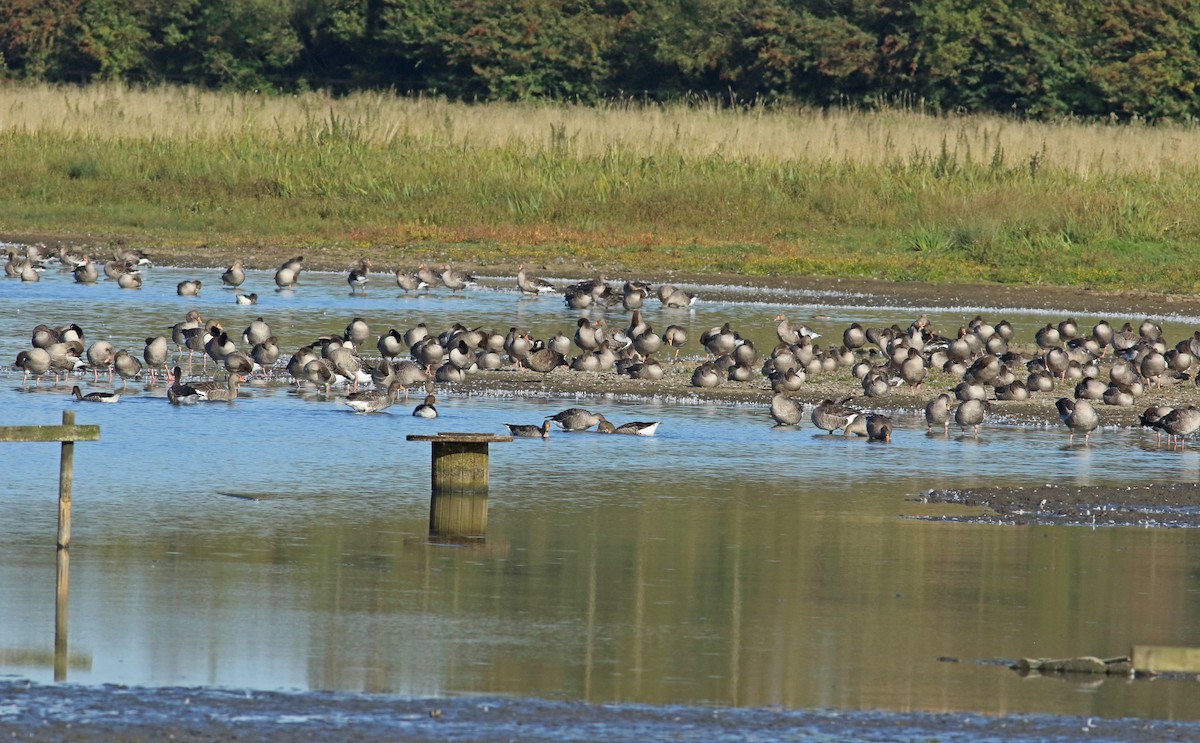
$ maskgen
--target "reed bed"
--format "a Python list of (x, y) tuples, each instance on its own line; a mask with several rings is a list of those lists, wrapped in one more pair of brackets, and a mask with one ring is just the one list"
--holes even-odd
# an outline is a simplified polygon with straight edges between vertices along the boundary
[(990, 116), (931, 116), (918, 111), (727, 109), (701, 102), (666, 106), (614, 103), (598, 107), (549, 104), (465, 104), (368, 92), (336, 99), (318, 92), (283, 98), (186, 88), (64, 87), (42, 85), (5, 87), (0, 98), (0, 231), (119, 237), (163, 247), (209, 244), (215, 261), (229, 251), (253, 254), (267, 246), (323, 245), (336, 257), (371, 249), (396, 259), (435, 254), (481, 263), (572, 258), (623, 266), (757, 274), (802, 273), (923, 280), (1042, 283), (1191, 292), (1200, 287), (1200, 269), (1191, 266), (1200, 226), (1200, 127), (1067, 122), (1049, 124)]

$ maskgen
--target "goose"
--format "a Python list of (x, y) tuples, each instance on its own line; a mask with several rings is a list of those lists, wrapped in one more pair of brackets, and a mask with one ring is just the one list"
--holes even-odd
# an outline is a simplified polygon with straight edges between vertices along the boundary
[(582, 408), (569, 408), (547, 418), (555, 422), (565, 431), (584, 431), (598, 424), (601, 420), (605, 420), (603, 415), (594, 413)]
[(173, 373), (175, 381), (168, 389), (167, 394), (168, 402), (173, 405), (189, 405), (197, 403), (200, 399), (200, 395), (196, 389), (190, 385), (182, 381), (181, 367), (176, 366)]
[(1086, 446), (1088, 443), (1090, 432), (1099, 425), (1099, 417), (1089, 401), (1085, 399), (1072, 400), (1071, 398), (1063, 397), (1055, 401), (1060, 420), (1069, 428), (1069, 445), (1073, 444), (1073, 436), (1077, 433), (1083, 433)]
[(387, 333), (379, 337), (377, 341), (376, 347), (382, 357), (386, 359), (393, 359), (405, 350), (405, 346), (403, 337), (399, 331), (393, 328)]
[(329, 389), (336, 377), (332, 363), (327, 359), (317, 357), (306, 362), (303, 368), (303, 375), (304, 379), (318, 387), (324, 387), (325, 395), (329, 395)]
[(123, 260), (132, 266), (149, 266), (153, 264), (147, 253), (139, 249), (133, 249), (125, 248), (114, 253), (114, 257), (119, 260)]
[(119, 288), (124, 289), (137, 289), (141, 287), (143, 283), (143, 278), (140, 272), (132, 271), (120, 274), (116, 277), (116, 281)]
[(356, 350), (362, 347), (370, 337), (371, 333), (368, 323), (362, 317), (354, 317), (346, 327), (344, 334), (344, 338), (352, 344)]
[(86, 358), (93, 371), (93, 383), (97, 382), (100, 371), (105, 369), (108, 373), (109, 381), (111, 382), (113, 373), (112, 364), (117, 351), (115, 347), (108, 341), (101, 340), (91, 343), (86, 352)]
[(21, 261), (18, 259), (16, 251), (12, 249), (6, 249), (7, 259), (5, 265), (5, 275), (9, 278), (19, 278), (21, 273)]
[(286, 365), (287, 372), (295, 381), (298, 390), (306, 379), (305, 368), (308, 363), (320, 358), (312, 346), (301, 346), (291, 357)]
[(954, 419), (964, 432), (970, 426), (973, 431), (973, 435), (977, 438), (978, 428), (984, 420), (990, 408), (990, 403), (986, 400), (970, 399), (962, 402), (955, 410)]
[(529, 275), (522, 264), (518, 268), (516, 279), (518, 288), (522, 294), (527, 294), (537, 296), (543, 294), (549, 294), (556, 293), (556, 289), (550, 282), (538, 277)]
[(78, 401), (106, 403), (117, 403), (120, 399), (120, 393), (104, 391), (96, 391), (83, 394), (79, 386), (75, 385), (72, 389), (72, 393)]
[(1139, 424), (1140, 426), (1156, 429), (1158, 440), (1160, 443), (1163, 430), (1161, 422), (1162, 418), (1172, 411), (1171, 407), (1159, 405), (1149, 407), (1139, 415)]
[(398, 394), (402, 387), (398, 381), (393, 381), (387, 386), (386, 391), (375, 390), (352, 393), (346, 396), (345, 404), (356, 413), (368, 414), (382, 411), (395, 403)]
[(652, 422), (637, 421), (625, 423), (620, 426), (616, 426), (603, 418), (599, 423), (597, 428), (598, 432), (605, 433), (631, 435), (651, 436), (655, 434), (660, 422), (656, 421)]
[(59, 374), (63, 373), (67, 378), (72, 372), (85, 366), (85, 362), (79, 357), (78, 341), (73, 343), (56, 343), (46, 349), (50, 356), (49, 367), (55, 374), (55, 382), (56, 386), (60, 383)]
[(262, 368), (250, 355), (243, 351), (237, 350), (226, 356), (223, 360), (224, 367), (228, 373), (235, 375), (239, 375), (244, 378), (249, 376), (255, 371)]
[(28, 376), (33, 375), (35, 379), (35, 387), (39, 386), (41, 377), (49, 371), (51, 362), (50, 354), (46, 349), (36, 347), (19, 352), (16, 358), (15, 365), (23, 370), (23, 384), (27, 384)]
[(774, 317), (776, 324), (776, 333), (782, 343), (792, 345), (798, 343), (801, 337), (816, 338), (821, 336), (803, 325), (797, 328), (792, 327), (786, 315), (781, 313)]
[(927, 375), (928, 371), (925, 358), (916, 348), (909, 348), (905, 359), (900, 366), (899, 373), (900, 377), (910, 388), (911, 394), (916, 394)]
[(856, 436), (866, 438), (870, 441), (890, 442), (891, 433), (892, 431), (890, 417), (876, 413), (856, 413), (847, 423), (843, 430), (843, 437)]
[(563, 355), (539, 342), (528, 351), (522, 360), (525, 367), (535, 372), (542, 373), (548, 373), (559, 367), (569, 365)]
[(84, 256), (82, 263), (73, 269), (74, 280), (78, 283), (97, 283), (99, 272), (94, 263), (92, 263), (88, 257)]
[(258, 303), (258, 294), (252, 292), (247, 294), (239, 292), (235, 294), (235, 303), (241, 305), (253, 305)]
[(402, 269), (396, 269), (395, 274), (395, 280), (398, 287), (406, 293), (416, 291), (428, 287), (428, 284), (420, 279), (416, 274)]
[(177, 295), (182, 296), (196, 296), (200, 294), (202, 283), (200, 280), (185, 280), (177, 283)]
[(347, 276), (347, 281), (351, 290), (350, 294), (355, 294), (360, 287), (364, 295), (367, 293), (365, 287), (369, 280), (369, 272), (373, 264), (368, 258), (362, 257), (350, 270)]
[(718, 371), (717, 366), (711, 362), (705, 362), (698, 366), (694, 371), (691, 378), (691, 386), (703, 388), (710, 388), (718, 386), (722, 380), (722, 376)]
[(469, 286), (474, 286), (478, 283), (475, 278), (469, 274), (446, 265), (441, 274), (441, 280), (443, 284), (453, 292), (462, 290)]
[(573, 338), (575, 345), (584, 351), (595, 351), (599, 346), (601, 340), (597, 337), (596, 324), (586, 318), (579, 318), (577, 322), (577, 329)]
[(403, 335), (403, 341), (406, 346), (411, 349), (416, 343), (428, 337), (429, 333), (427, 326), (423, 321), (414, 327), (406, 331)]
[(275, 274), (274, 280), (279, 290), (292, 288), (298, 284), (299, 275), (303, 268), (303, 256), (301, 255), (290, 259), (281, 265)]
[(120, 258), (115, 258), (111, 261), (108, 261), (103, 264), (103, 271), (108, 279), (116, 281), (120, 275), (136, 271), (136, 265)]
[(769, 412), (776, 425), (782, 427), (800, 426), (803, 415), (801, 405), (784, 393), (780, 392), (772, 397), (769, 408)]
[(245, 281), (244, 262), (240, 259), (233, 261), (233, 263), (222, 273), (221, 280), (224, 286), (234, 288), (238, 287)]
[(686, 328), (677, 324), (670, 324), (663, 333), (663, 341), (666, 346), (675, 349), (673, 363), (677, 363), (682, 347), (688, 342), (688, 332)]
[(435, 406), (437, 402), (436, 397), (432, 394), (427, 394), (422, 403), (415, 407), (412, 414), (415, 417), (430, 419), (438, 417), (438, 412)]
[(1186, 408), (1177, 408), (1164, 415), (1157, 423), (1169, 437), (1169, 443), (1174, 443), (1174, 439), (1178, 438), (1180, 447), (1185, 445), (1184, 438), (1200, 428), (1200, 410), (1191, 404)]
[(949, 422), (951, 417), (951, 407), (954, 397), (948, 393), (943, 392), (931, 400), (925, 407), (925, 418), (927, 422), (927, 432), (932, 432), (935, 425), (943, 427), (945, 433), (948, 433)]
[(251, 321), (242, 334), (242, 340), (248, 345), (253, 346), (263, 342), (273, 334), (269, 325), (266, 321), (260, 316)]
[(113, 366), (117, 374), (122, 378), (123, 384), (123, 389), (127, 387), (128, 380), (136, 377), (141, 374), (142, 367), (142, 363), (125, 349), (118, 350), (113, 358)]
[(827, 432), (831, 435), (838, 429), (844, 429), (851, 419), (861, 412), (846, 404), (853, 398), (845, 397), (838, 400), (825, 399), (814, 407), (810, 417), (816, 427)]
[(668, 284), (664, 284), (659, 286), (658, 295), (661, 305), (666, 308), (682, 308), (691, 306), (698, 300), (698, 296)]
[(503, 424), (513, 437), (534, 438), (549, 439), (550, 420), (546, 419), (540, 426), (536, 425), (522, 424)]
[(151, 371), (151, 385), (153, 386), (156, 380), (156, 372), (157, 368), (163, 368), (165, 373), (169, 350), (168, 339), (164, 336), (146, 337), (143, 353), (143, 358), (146, 365)]
[(201, 401), (214, 402), (234, 402), (238, 396), (238, 384), (245, 379), (237, 374), (230, 374), (224, 384), (216, 382), (202, 382), (191, 385), (198, 393)]
[(40, 274), (34, 264), (27, 258), (21, 265), (19, 275), (22, 282), (29, 283), (40, 281)]

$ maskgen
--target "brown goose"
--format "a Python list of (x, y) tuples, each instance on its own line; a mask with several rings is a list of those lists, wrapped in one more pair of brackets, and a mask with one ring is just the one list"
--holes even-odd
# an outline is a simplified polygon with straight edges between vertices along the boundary
[(23, 370), (23, 384), (27, 383), (28, 377), (32, 374), (35, 379), (35, 387), (39, 385), (41, 377), (50, 370), (51, 360), (50, 353), (45, 349), (37, 347), (19, 352), (14, 364)]
[(441, 280), (443, 284), (453, 292), (461, 291), (469, 286), (474, 286), (478, 283), (475, 278), (469, 274), (446, 265), (441, 274)]
[(202, 282), (199, 280), (185, 280), (177, 283), (177, 295), (182, 296), (195, 296), (199, 295), (202, 287)]
[(675, 351), (673, 362), (677, 363), (682, 348), (688, 341), (688, 330), (679, 324), (670, 324), (663, 333), (663, 341), (665, 345), (676, 350)]
[(984, 400), (970, 399), (962, 402), (955, 410), (954, 417), (956, 424), (960, 426), (964, 432), (969, 426), (973, 431), (973, 436), (977, 437), (978, 428), (984, 420), (990, 408), (990, 402)]
[(603, 415), (594, 413), (582, 408), (570, 408), (546, 418), (557, 423), (564, 431), (585, 431), (605, 419)]
[(298, 284), (299, 276), (303, 268), (303, 256), (301, 255), (290, 259), (282, 264), (275, 274), (274, 279), (278, 289), (285, 289), (292, 288)]
[(1169, 435), (1169, 443), (1174, 443), (1176, 437), (1181, 448), (1185, 445), (1185, 437), (1200, 429), (1200, 410), (1190, 404), (1187, 408), (1178, 408), (1165, 415), (1160, 419), (1159, 424), (1164, 432)]
[(238, 384), (245, 379), (237, 374), (230, 374), (224, 385), (216, 382), (200, 382), (192, 385), (198, 394), (201, 401), (216, 402), (234, 402), (238, 396)]
[(86, 358), (93, 371), (93, 384), (98, 380), (98, 375), (102, 370), (108, 373), (109, 381), (112, 382), (112, 364), (117, 351), (111, 343), (103, 340), (92, 342), (86, 352)]
[(541, 278), (529, 275), (522, 264), (518, 268), (518, 272), (516, 278), (518, 288), (522, 294), (527, 294), (536, 296), (542, 294), (549, 294), (556, 293), (555, 287), (549, 282)]
[(616, 426), (603, 418), (599, 423), (597, 428), (598, 432), (616, 434), (650, 436), (654, 435), (659, 425), (659, 421), (649, 422), (635, 421)]
[(925, 408), (925, 418), (928, 426), (927, 431), (931, 433), (935, 426), (943, 427), (944, 431), (948, 433), (948, 428), (951, 415), (951, 408), (954, 397), (948, 393), (943, 392), (929, 402)]
[(773, 396), (769, 408), (770, 415), (775, 421), (777, 426), (799, 426), (803, 416), (801, 405), (784, 393), (781, 392)]
[(122, 379), (123, 383), (123, 388), (127, 387), (128, 380), (135, 378), (142, 372), (142, 365), (140, 361), (126, 350), (121, 348), (115, 355), (113, 359), (113, 365), (116, 372)]
[(540, 426), (536, 425), (522, 424), (504, 424), (512, 436), (517, 437), (536, 438), (549, 439), (550, 420), (546, 419)]
[(236, 288), (240, 286), (245, 281), (244, 262), (240, 259), (234, 261), (224, 272), (221, 277), (223, 285)]
[(97, 283), (99, 272), (94, 263), (85, 255), (82, 263), (73, 269), (74, 280), (78, 283)]
[(153, 386), (156, 380), (156, 373), (159, 368), (163, 369), (165, 374), (169, 351), (168, 339), (164, 336), (145, 338), (145, 345), (143, 351), (143, 358), (146, 365), (151, 371), (151, 385)]
[(345, 404), (357, 413), (368, 414), (382, 411), (394, 404), (402, 387), (398, 381), (393, 380), (388, 386), (386, 390), (375, 390), (352, 393), (346, 396)]
[(1056, 406), (1060, 419), (1070, 430), (1069, 445), (1073, 444), (1073, 437), (1075, 433), (1082, 433), (1085, 437), (1085, 446), (1088, 442), (1090, 433), (1099, 425), (1099, 417), (1089, 401), (1085, 399), (1072, 400), (1071, 398), (1061, 397), (1056, 402)]
[(861, 412), (847, 404), (853, 397), (845, 397), (835, 401), (827, 398), (815, 406), (811, 414), (811, 420), (817, 428), (827, 431), (831, 436), (835, 430), (844, 428), (854, 416)]

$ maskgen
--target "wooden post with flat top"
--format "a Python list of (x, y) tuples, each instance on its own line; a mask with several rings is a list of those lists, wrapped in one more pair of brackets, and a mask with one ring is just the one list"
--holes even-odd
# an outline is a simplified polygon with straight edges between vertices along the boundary
[(441, 537), (484, 537), (487, 528), (488, 464), (488, 444), (495, 442), (511, 442), (513, 437), (484, 433), (439, 433), (435, 435), (407, 435), (408, 441), (428, 441), (432, 443), (431, 480), (430, 533)]
[(57, 544), (59, 549), (69, 548), (71, 519), (71, 494), (73, 479), (73, 444), (77, 441), (95, 441), (100, 439), (99, 425), (76, 425), (74, 411), (62, 411), (62, 426), (0, 426), (0, 443), (9, 442), (45, 442), (56, 441), (61, 442), (61, 449), (59, 483), (59, 510)]

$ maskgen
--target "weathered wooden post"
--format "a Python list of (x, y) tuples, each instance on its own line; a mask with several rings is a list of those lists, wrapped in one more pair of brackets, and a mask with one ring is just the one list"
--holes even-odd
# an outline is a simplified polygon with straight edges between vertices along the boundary
[(68, 655), (68, 610), (69, 566), (69, 550), (60, 547), (57, 551), (55, 621), (54, 648), (54, 678), (56, 682), (63, 682), (67, 680)]
[(488, 501), (488, 444), (494, 442), (511, 442), (513, 437), (483, 433), (443, 433), (433, 435), (407, 435), (408, 441), (428, 441), (432, 443), (431, 478), (430, 533), (442, 537), (482, 537), (486, 534)]
[(97, 441), (100, 437), (99, 425), (75, 425), (75, 415), (73, 411), (62, 411), (62, 426), (0, 426), (0, 442), (61, 442), (59, 489), (59, 510), (57, 544), (60, 549), (69, 548), (70, 536), (71, 494), (73, 478), (73, 445), (75, 441)]

